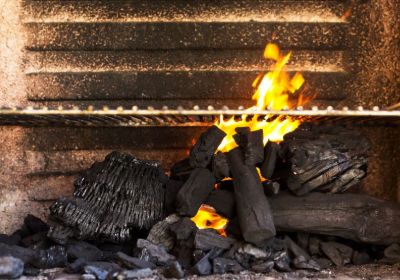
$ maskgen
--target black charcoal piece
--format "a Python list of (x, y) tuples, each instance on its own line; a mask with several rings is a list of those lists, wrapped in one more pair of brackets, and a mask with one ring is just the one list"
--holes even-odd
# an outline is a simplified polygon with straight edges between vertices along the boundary
[(21, 260), (25, 263), (29, 263), (30, 261), (36, 257), (36, 252), (33, 250), (28, 248), (24, 248), (16, 245), (8, 245), (0, 243), (0, 257), (9, 256), (11, 256), (17, 258)]
[(146, 278), (152, 277), (154, 273), (151, 269), (147, 268), (130, 270), (125, 270), (118, 272), (110, 273), (107, 278), (107, 279), (114, 280), (130, 280)]
[(232, 259), (222, 258), (218, 257), (213, 260), (213, 273), (217, 274), (232, 273), (238, 273), (244, 269), (238, 262)]
[(226, 135), (227, 134), (215, 126), (212, 126), (203, 133), (202, 133), (195, 145), (191, 149), (189, 158), (190, 166), (198, 168), (199, 167), (205, 168), (209, 165), (213, 157), (216, 150)]
[(194, 274), (205, 276), (206, 275), (210, 275), (212, 272), (212, 266), (208, 257), (208, 255), (205, 256), (193, 266), (192, 270)]
[(389, 264), (393, 264), (400, 263), (400, 245), (396, 243), (394, 243), (387, 247), (384, 251), (384, 255), (383, 259), (380, 260), (380, 262)]
[(153, 262), (158, 265), (165, 265), (175, 260), (175, 257), (167, 253), (167, 251), (162, 247), (154, 244), (149, 241), (142, 239), (138, 239), (137, 243), (137, 247), (142, 250), (142, 255), (147, 255), (151, 258), (148, 260), (145, 258), (140, 258), (148, 261)]
[(64, 225), (73, 229), (78, 239), (94, 239), (120, 243), (131, 240), (136, 229), (148, 230), (165, 215), (164, 192), (164, 186), (166, 178), (159, 164), (155, 162), (140, 160), (132, 156), (112, 151), (103, 162), (94, 164), (84, 175), (75, 182), (76, 188), (73, 199), (60, 199), (50, 207), (52, 217)]
[(194, 236), (190, 236), (188, 239), (182, 240), (177, 240), (176, 244), (171, 252), (177, 259), (181, 265), (184, 269), (187, 269), (191, 267), (193, 263), (193, 259), (194, 255), (193, 253), (195, 249), (194, 246)]
[(313, 258), (314, 261), (318, 263), (318, 264), (321, 268), (322, 269), (326, 269), (330, 267), (332, 267), (333, 263), (328, 259), (326, 258), (322, 258), (323, 257), (319, 258)]
[(297, 242), (298, 246), (299, 246), (306, 251), (308, 250), (310, 235), (310, 234), (302, 232), (297, 232), (296, 235)]
[(332, 242), (323, 242), (319, 245), (323, 253), (337, 266), (341, 266), (350, 263), (353, 252), (352, 248), (346, 245), (339, 243), (331, 241)]
[(286, 235), (283, 240), (286, 248), (289, 253), (290, 256), (294, 258), (297, 258), (302, 257), (306, 261), (310, 260), (311, 258), (306, 251), (296, 244), (290, 237)]
[(307, 258), (303, 256), (300, 256), (293, 259), (293, 264), (295, 268), (300, 269), (312, 270), (316, 271), (320, 271), (321, 269), (320, 265), (315, 261), (311, 259), (307, 259)]
[(275, 225), (278, 231), (287, 232), (297, 232), (299, 231), (317, 234), (330, 235), (344, 238), (359, 242), (381, 245), (389, 245), (393, 243), (400, 243), (400, 204), (394, 202), (386, 201), (360, 194), (326, 194), (315, 192), (309, 194), (303, 197), (298, 197), (286, 192), (281, 192), (276, 196), (269, 198), (271, 206)]
[(190, 163), (189, 158), (187, 158), (180, 161), (179, 161), (172, 166), (170, 173), (170, 179), (176, 180), (179, 181), (186, 181), (189, 177), (194, 168), (191, 165), (190, 167)]
[(30, 263), (37, 268), (46, 269), (58, 267), (65, 267), (67, 263), (67, 253), (65, 247), (56, 245), (58, 246), (53, 246), (46, 250), (40, 250), (31, 261)]
[(268, 141), (264, 149), (264, 158), (262, 163), (260, 167), (260, 171), (263, 177), (269, 179), (271, 178), (275, 170), (275, 167), (277, 162), (279, 150), (279, 144), (276, 143), (271, 141)]
[(21, 236), (18, 234), (7, 235), (5, 234), (0, 234), (0, 243), (2, 243), (8, 245), (18, 245), (21, 240)]
[(277, 252), (275, 253), (273, 258), (274, 264), (275, 269), (282, 272), (290, 272), (292, 271), (290, 267), (290, 259), (285, 250), (280, 252)]
[(164, 277), (168, 278), (172, 278), (179, 279), (184, 278), (185, 274), (179, 262), (175, 261), (174, 261), (165, 268), (164, 268), (162, 273)]
[(38, 276), (40, 273), (40, 269), (30, 266), (27, 266), (25, 265), (23, 273), (24, 276)]
[(176, 200), (177, 194), (183, 185), (185, 181), (181, 181), (169, 179), (165, 187), (165, 203), (166, 211), (169, 215), (175, 212)]
[(265, 260), (271, 257), (271, 253), (268, 251), (254, 246), (254, 245), (247, 243), (245, 243), (240, 246), (237, 251), (241, 254), (245, 254), (250, 256), (258, 260)]
[(195, 248), (198, 249), (206, 251), (210, 250), (214, 248), (218, 248), (227, 250), (228, 249), (232, 246), (235, 241), (235, 240), (228, 237), (224, 237), (219, 234), (214, 230), (210, 229), (200, 229), (202, 230), (198, 230), (195, 236), (194, 245), (195, 243)]
[(274, 262), (272, 261), (264, 261), (266, 262), (258, 263), (256, 264), (251, 266), (251, 270), (256, 272), (259, 273), (266, 273), (270, 272), (273, 268), (274, 266)]
[(10, 256), (6, 257), (0, 257), (0, 279), (13, 279), (17, 278), (21, 276), (24, 270), (24, 265), (23, 261), (17, 258)]
[(217, 152), (213, 158), (212, 163), (212, 171), (215, 178), (219, 181), (225, 178), (230, 177), (230, 173), (229, 168), (228, 161), (225, 153), (219, 152)]
[[(371, 260), (370, 256), (369, 255), (366, 251), (354, 251), (353, 253), (352, 260), (352, 264), (357, 265), (361, 265), (368, 264)], [(400, 256), (398, 260), (399, 262), (400, 260)]]
[(175, 242), (173, 233), (170, 229), (171, 226), (181, 220), (177, 214), (172, 214), (163, 220), (155, 224), (150, 231), (146, 239), (154, 244), (163, 246), (163, 247), (169, 251), (170, 250), (174, 247)]
[(169, 227), (171, 231), (174, 235), (177, 240), (185, 240), (189, 239), (192, 235), (194, 233), (198, 230), (194, 222), (188, 217), (182, 217), (184, 218), (180, 218), (177, 222), (173, 224)]
[(205, 203), (206, 204), (212, 207), (216, 210), (216, 212), (222, 216), (230, 219), (234, 217), (236, 213), (235, 204), (235, 200), (234, 193), (230, 191), (218, 189), (216, 189), (211, 192), (207, 199)]
[(21, 240), (20, 245), (24, 246), (25, 247), (29, 247), (33, 249), (39, 249), (42, 245), (45, 246), (49, 243), (47, 237), (47, 232), (43, 231), (45, 232), (39, 232), (32, 235), (30, 235), (26, 237)]
[(111, 273), (113, 272), (120, 271), (121, 269), (117, 264), (108, 262), (91, 262), (84, 267), (84, 272), (87, 274), (95, 275), (98, 280), (106, 280), (107, 276)]
[(87, 261), (83, 259), (77, 259), (71, 263), (68, 264), (66, 268), (66, 270), (67, 272), (72, 274), (75, 273), (80, 273), (82, 272), (84, 267), (87, 265)]
[(247, 132), (241, 132), (237, 130), (238, 134), (234, 135), (235, 142), (241, 147), (244, 153), (245, 163), (246, 165), (253, 166), (257, 164), (262, 162), (264, 158), (263, 130), (260, 129), (255, 131)]
[(308, 248), (309, 253), (312, 255), (321, 255), (320, 246), (321, 240), (315, 236), (310, 236)]
[(262, 183), (264, 191), (264, 194), (268, 197), (270, 197), (278, 194), (280, 190), (280, 184), (277, 182), (267, 180), (263, 182)]
[(239, 148), (235, 148), (228, 153), (228, 158), (231, 172), (233, 177), (236, 206), (236, 210), (244, 241), (257, 245), (262, 246), (275, 236), (275, 229), (268, 201), (263, 192), (263, 188), (256, 170), (257, 167), (245, 165), (243, 154)]
[(137, 269), (148, 268), (153, 269), (157, 267), (152, 263), (135, 257), (128, 256), (127, 254), (126, 254), (122, 252), (118, 252), (116, 256), (117, 256), (117, 258), (123, 265), (129, 269)]
[(211, 192), (214, 189), (215, 179), (213, 175), (208, 169), (204, 168), (195, 168), (192, 172), (189, 178), (185, 183), (180, 190), (177, 195), (177, 211), (180, 215), (185, 216), (194, 217), (201, 205), (204, 203)]
[(47, 234), (47, 237), (53, 241), (61, 245), (65, 245), (68, 243), (69, 239), (73, 238), (74, 236), (78, 236), (78, 231), (75, 230), (69, 227), (57, 224), (53, 225), (52, 225)]
[(49, 226), (43, 221), (41, 219), (29, 214), (25, 217), (24, 222), (25, 226), (28, 228), (31, 234), (31, 235), (37, 233), (41, 232), (45, 232), (49, 230)]
[(100, 249), (93, 245), (89, 243), (82, 241), (72, 241), (68, 244), (67, 249), (68, 260), (83, 259), (87, 261), (87, 262), (92, 261), (97, 261), (102, 259), (103, 257), (103, 253)]

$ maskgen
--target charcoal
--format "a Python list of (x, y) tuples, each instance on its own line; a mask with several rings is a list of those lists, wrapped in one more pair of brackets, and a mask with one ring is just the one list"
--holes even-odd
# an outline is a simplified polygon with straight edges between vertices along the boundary
[(212, 170), (213, 174), (217, 181), (219, 181), (225, 178), (230, 177), (230, 173), (229, 168), (228, 161), (225, 153), (219, 152), (217, 152), (214, 157), (212, 161)]
[(179, 262), (175, 261), (174, 261), (165, 268), (162, 273), (164, 277), (168, 278), (172, 278), (179, 279), (184, 278), (185, 274)]
[(280, 148), (279, 144), (275, 143), (271, 141), (268, 141), (264, 149), (264, 156), (263, 161), (260, 167), (260, 171), (263, 177), (269, 179), (271, 178), (275, 170), (276, 163), (278, 158), (279, 148)]
[(247, 242), (252, 243), (258, 246), (262, 246), (269, 241), (275, 236), (275, 229), (268, 201), (264, 194), (260, 180), (256, 170), (257, 167), (245, 165), (243, 154), (239, 148), (236, 148), (228, 152), (228, 158), (233, 179), (237, 214), (243, 238)]
[(296, 233), (297, 245), (300, 246), (303, 250), (307, 251), (309, 246), (309, 244), (310, 234), (302, 232), (298, 232)]
[(92, 261), (97, 261), (102, 259), (103, 257), (103, 253), (100, 249), (93, 245), (89, 243), (82, 241), (72, 241), (68, 244), (67, 249), (68, 260), (74, 260), (80, 258), (86, 260), (87, 262)]
[(0, 279), (12, 279), (17, 278), (21, 276), (24, 270), (24, 265), (23, 261), (17, 258), (10, 256), (6, 257), (0, 257)]
[(307, 258), (303, 256), (299, 256), (295, 258), (294, 257), (293, 264), (296, 269), (305, 269), (309, 270), (320, 271), (321, 269), (320, 265), (315, 261), (311, 259), (307, 259)]
[(176, 258), (184, 269), (187, 269), (191, 267), (193, 263), (193, 253), (195, 249), (194, 246), (194, 236), (190, 236), (188, 239), (182, 240), (177, 240), (176, 244), (172, 251), (171, 252)]
[(191, 235), (197, 231), (197, 228), (195, 224), (191, 219), (187, 217), (184, 217), (179, 219), (180, 220), (170, 226), (170, 231), (174, 234), (176, 239), (179, 240), (187, 240)]
[(311, 258), (306, 251), (296, 244), (291, 238), (286, 235), (283, 240), (286, 248), (289, 253), (291, 257), (298, 258), (300, 257), (306, 261), (309, 261)]
[(262, 182), (264, 193), (267, 197), (270, 197), (278, 194), (280, 190), (280, 184), (277, 182), (267, 180), (263, 182)]
[[(352, 264), (357, 265), (361, 265), (368, 264), (371, 260), (371, 259), (368, 253), (364, 251), (354, 251), (352, 257)], [(400, 262), (400, 257), (399, 260)]]
[(67, 253), (65, 248), (57, 245), (58, 246), (53, 246), (46, 250), (42, 250), (37, 253), (39, 254), (36, 254), (35, 258), (32, 259), (30, 263), (34, 266), (38, 268), (45, 269), (58, 267), (62, 267), (66, 266), (67, 262)]
[(292, 271), (290, 267), (290, 259), (285, 250), (280, 252), (276, 252), (273, 257), (274, 263), (274, 268), (279, 271), (284, 272), (290, 272)]
[(171, 250), (174, 246), (175, 243), (174, 236), (170, 228), (173, 224), (177, 223), (181, 219), (176, 214), (172, 214), (163, 220), (155, 224), (150, 231), (147, 237), (147, 240), (157, 245), (162, 245), (167, 251)]
[(18, 234), (7, 235), (5, 234), (0, 234), (0, 243), (2, 243), (8, 245), (18, 245), (21, 240), (21, 236)]
[(193, 251), (193, 261), (196, 263), (202, 259), (206, 254), (203, 250), (195, 249)]
[(30, 261), (36, 257), (36, 252), (33, 250), (28, 248), (24, 248), (16, 245), (8, 245), (0, 243), (0, 257), (9, 256), (11, 256), (21, 260), (25, 263), (29, 263)]
[(84, 272), (87, 274), (95, 275), (98, 280), (106, 280), (108, 275), (113, 272), (118, 271), (122, 270), (121, 269), (117, 264), (108, 262), (89, 262), (84, 268)]
[(218, 189), (217, 190), (213, 190), (210, 194), (205, 203), (206, 204), (214, 208), (218, 214), (219, 214), (227, 218), (231, 219), (236, 215), (234, 194), (230, 191)]
[(214, 248), (229, 249), (235, 241), (232, 239), (228, 237), (224, 237), (218, 234), (215, 230), (209, 229), (200, 229), (202, 230), (198, 230), (195, 236), (194, 245), (195, 243), (195, 248), (206, 251), (210, 250)]
[(318, 238), (314, 236), (310, 236), (308, 248), (308, 252), (309, 251), (311, 255), (319, 255), (321, 254), (320, 250), (320, 246), (321, 240)]
[(353, 254), (353, 249), (343, 244), (331, 241), (332, 242), (321, 242), (320, 246), (323, 253), (337, 266), (342, 266), (342, 265), (350, 263), (352, 254)]
[(125, 270), (118, 272), (111, 273), (108, 278), (109, 279), (114, 280), (131, 280), (144, 278), (148, 278), (153, 276), (153, 272), (151, 269), (147, 268), (142, 268), (144, 269), (129, 270)]
[(170, 174), (170, 179), (174, 179), (173, 180), (185, 182), (189, 177), (194, 168), (190, 165), (189, 157), (174, 164), (171, 169)]
[(131, 253), (133, 248), (135, 248), (135, 244), (133, 244), (130, 242), (126, 243), (122, 243), (118, 244), (106, 242), (107, 243), (103, 243), (97, 244), (97, 246), (98, 248), (103, 251), (103, 255), (106, 253), (114, 253), (123, 252), (127, 254), (129, 254)]
[(189, 178), (185, 183), (180, 190), (177, 195), (177, 211), (181, 216), (185, 216), (194, 217), (201, 205), (204, 203), (211, 192), (214, 189), (215, 179), (213, 175), (208, 169), (201, 168), (194, 169)]
[(244, 269), (237, 261), (230, 259), (222, 258), (218, 257), (213, 260), (213, 273), (217, 274), (232, 273), (238, 273)]
[(167, 253), (167, 251), (162, 247), (154, 244), (146, 240), (142, 239), (138, 239), (137, 243), (137, 247), (142, 250), (141, 260), (142, 259), (152, 262), (158, 265), (165, 265), (175, 260), (175, 257)]
[(190, 152), (189, 159), (190, 166), (197, 168), (206, 168), (210, 163), (213, 157), (216, 150), (226, 135), (227, 134), (215, 126), (211, 126), (211, 127), (201, 134), (198, 140), (192, 148)]
[(271, 257), (271, 253), (266, 250), (256, 247), (251, 244), (247, 243), (244, 244), (238, 248), (238, 253), (242, 254), (246, 254), (256, 259), (260, 260), (265, 260)]
[(46, 232), (49, 230), (49, 226), (43, 221), (41, 219), (29, 214), (25, 217), (24, 222), (24, 223), (29, 230), (31, 235), (41, 232)]
[(165, 201), (166, 213), (171, 214), (175, 212), (176, 200), (177, 194), (185, 182), (181, 181), (175, 180), (169, 179), (165, 187)]
[(68, 264), (66, 268), (66, 271), (69, 273), (80, 273), (87, 264), (87, 261), (84, 259), (77, 259), (71, 263)]
[(316, 125), (304, 124), (295, 131), (284, 136), (284, 140), (281, 144), (281, 155), (286, 162), (290, 163), (290, 174), (287, 180), (287, 185), (291, 191), (297, 195), (303, 195), (311, 191), (319, 191), (335, 193), (345, 191), (352, 186), (358, 183), (367, 174), (365, 173), (368, 157), (369, 143), (367, 139), (357, 132), (339, 127), (328, 126), (324, 128)]
[(387, 247), (384, 251), (384, 256), (380, 261), (380, 262), (388, 264), (393, 264), (400, 263), (400, 245), (396, 243), (394, 243)]
[(166, 177), (158, 163), (149, 161), (140, 160), (132, 156), (116, 152), (111, 152), (102, 163), (96, 163), (80, 178), (75, 183), (76, 188), (73, 199), (60, 199), (50, 207), (52, 217), (75, 231), (76, 238), (109, 241), (118, 243), (127, 241), (132, 239), (136, 229), (148, 230), (165, 215), (164, 194), (163, 186), (166, 182)]
[(63, 226), (64, 225), (54, 224), (49, 230), (47, 234), (47, 237), (53, 241), (61, 245), (65, 245), (68, 243), (69, 239), (77, 235), (76, 231), (69, 227)]
[(47, 232), (39, 232), (32, 235), (26, 237), (21, 240), (20, 244), (25, 247), (29, 247), (36, 250), (37, 249), (47, 249), (46, 246), (47, 245), (49, 244), (47, 237)]
[(237, 129), (238, 134), (234, 135), (235, 142), (241, 147), (244, 153), (245, 163), (246, 165), (253, 166), (257, 164), (262, 162), (264, 158), (263, 130), (260, 129), (255, 131), (247, 132), (240, 132), (239, 133)]
[(135, 257), (128, 256), (122, 252), (118, 252), (117, 255), (118, 260), (126, 267), (130, 269), (137, 269), (148, 268), (153, 269), (157, 267), (152, 263)]
[(204, 276), (206, 275), (210, 275), (212, 272), (212, 266), (209, 260), (208, 255), (205, 255), (202, 259), (195, 264), (192, 269), (193, 273)]
[(252, 271), (259, 273), (268, 273), (272, 270), (274, 266), (274, 262), (272, 261), (266, 261), (264, 262), (252, 265), (251, 268)]
[(326, 269), (332, 266), (333, 264), (329, 259), (325, 258), (321, 258), (323, 257), (319, 258), (313, 258), (314, 261), (319, 265), (321, 269)]
[(38, 276), (40, 273), (40, 269), (30, 266), (27, 266), (25, 265), (23, 273), (24, 276)]

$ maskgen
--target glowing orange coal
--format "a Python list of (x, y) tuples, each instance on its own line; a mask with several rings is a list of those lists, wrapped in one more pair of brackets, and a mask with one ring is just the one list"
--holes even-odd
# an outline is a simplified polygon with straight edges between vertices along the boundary
[(217, 230), (222, 236), (226, 236), (226, 234), (225, 229), (228, 223), (228, 219), (225, 218), (216, 213), (216, 211), (213, 207), (203, 204), (199, 209), (196, 215), (190, 219), (196, 224), (196, 226), (200, 229), (204, 229), (211, 228)]
[[(256, 101), (256, 105), (246, 109), (249, 111), (270, 109), (271, 110), (280, 110), (286, 108), (290, 109), (293, 105), (289, 102), (289, 96), (301, 88), (304, 82), (304, 77), (299, 73), (295, 73), (291, 78), (284, 69), (290, 58), (291, 54), (282, 55), (277, 45), (273, 44), (268, 44), (265, 49), (264, 54), (265, 59), (274, 59), (275, 63), (273, 70), (269, 72), (261, 74), (254, 80), (253, 85), (255, 92), (252, 99)], [(235, 128), (248, 126), (252, 131), (262, 129), (264, 137), (264, 145), (268, 140), (275, 141), (282, 141), (284, 135), (295, 130), (300, 124), (301, 120), (285, 116), (274, 118), (268, 115), (262, 118), (256, 115), (248, 119), (247, 115), (243, 115), (240, 121), (233, 118), (225, 121), (222, 116), (215, 124), (227, 134), (218, 148), (218, 151), (226, 152), (236, 147), (237, 145), (234, 140)], [(300, 95), (297, 105), (302, 105), (302, 98)]]

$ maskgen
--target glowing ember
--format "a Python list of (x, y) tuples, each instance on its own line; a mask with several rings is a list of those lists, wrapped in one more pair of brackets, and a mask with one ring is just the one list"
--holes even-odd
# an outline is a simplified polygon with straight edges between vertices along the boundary
[(196, 226), (200, 229), (204, 229), (211, 228), (217, 230), (222, 236), (226, 236), (226, 234), (225, 229), (228, 223), (228, 219), (225, 218), (217, 214), (215, 209), (212, 207), (208, 205), (203, 204), (199, 209), (196, 215), (190, 219), (196, 224)]
[[(256, 89), (252, 99), (256, 101), (256, 105), (247, 109), (250, 111), (270, 109), (273, 110), (279, 110), (292, 107), (289, 101), (289, 95), (294, 93), (304, 84), (304, 78), (300, 73), (296, 73), (291, 79), (285, 71), (285, 66), (290, 59), (291, 53), (284, 55), (281, 54), (277, 45), (273, 44), (269, 44), (265, 47), (264, 56), (267, 59), (271, 59), (276, 62), (273, 70), (258, 76), (253, 83), (253, 87)], [(281, 116), (277, 118), (268, 115), (261, 119), (256, 115), (247, 120), (247, 115), (243, 115), (241, 120), (230, 119), (225, 121), (222, 116), (216, 123), (219, 128), (224, 131), (227, 135), (218, 148), (218, 151), (226, 152), (238, 146), (234, 140), (235, 128), (240, 127), (250, 127), (251, 131), (262, 129), (264, 137), (264, 145), (270, 140), (275, 142), (282, 141), (284, 135), (295, 130), (299, 126), (301, 121), (297, 119), (285, 116)], [(296, 105), (302, 105), (303, 99), (301, 95)]]

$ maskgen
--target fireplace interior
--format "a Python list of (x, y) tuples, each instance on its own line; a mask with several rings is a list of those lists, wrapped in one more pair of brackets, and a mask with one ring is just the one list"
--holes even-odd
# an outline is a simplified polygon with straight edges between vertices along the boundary
[(291, 279), (304, 278), (369, 278), (395, 279), (400, 276), (400, 145), (400, 91), (400, 5), (398, 0), (358, 1), (177, 1), (97, 1), (0, 0), (0, 140), (0, 279), (112, 279), (218, 277)]

